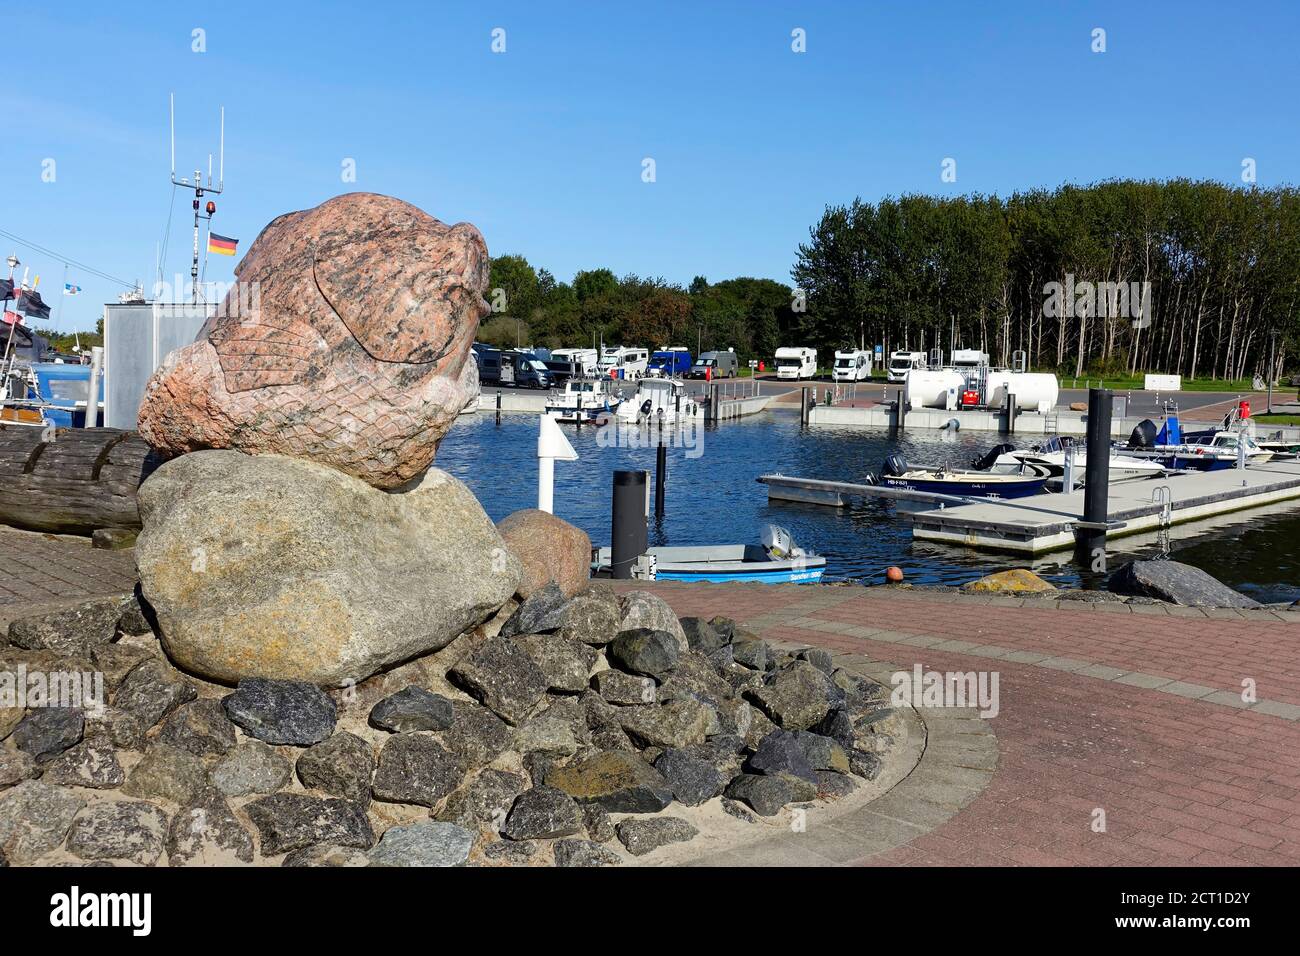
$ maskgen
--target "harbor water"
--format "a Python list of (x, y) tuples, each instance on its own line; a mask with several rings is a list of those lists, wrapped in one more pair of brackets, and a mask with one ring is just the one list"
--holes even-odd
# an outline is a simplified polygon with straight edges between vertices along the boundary
[[(878, 472), (888, 454), (902, 454), (909, 463), (964, 467), (1005, 438), (989, 433), (907, 432), (895, 439), (886, 432), (801, 426), (795, 414), (771, 413), (669, 435), (666, 513), (661, 521), (650, 515), (651, 545), (700, 545), (757, 542), (764, 523), (786, 526), (799, 544), (827, 558), (826, 578), (879, 583), (887, 566), (898, 565), (912, 583), (957, 585), (996, 570), (1028, 566), (1058, 586), (1104, 588), (1106, 575), (1075, 564), (1067, 553), (1036, 560), (913, 541), (910, 524), (896, 503), (883, 500), (859, 501), (844, 509), (768, 501), (766, 487), (754, 479), (766, 472), (860, 483)], [(1262, 601), (1300, 600), (1300, 502), (1173, 528), (1168, 536), (1144, 535), (1113, 540), (1108, 553), (1109, 569), (1134, 556), (1152, 557), (1165, 552)], [(494, 520), (537, 503), (537, 415), (506, 414), (497, 425), (492, 414), (462, 415), (440, 447), (436, 464), (467, 483)], [(654, 471), (656, 454), (651, 431), (562, 427), (581, 458), (556, 464), (555, 513), (587, 531), (594, 545), (609, 544), (612, 472), (625, 468)]]

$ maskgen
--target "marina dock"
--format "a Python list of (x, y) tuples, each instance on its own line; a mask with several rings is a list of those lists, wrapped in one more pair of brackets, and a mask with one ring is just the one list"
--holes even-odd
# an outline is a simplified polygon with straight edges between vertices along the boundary
[[(770, 475), (757, 479), (768, 487), (769, 500), (782, 500), (842, 507), (852, 498), (883, 497), (933, 503), (934, 508), (909, 514), (914, 539), (960, 545), (981, 550), (1002, 551), (1036, 555), (1075, 547), (1075, 531), (1083, 519), (1084, 491), (1038, 495), (1015, 500), (976, 500), (883, 488), (879, 486)], [(1111, 538), (1140, 533), (1180, 523), (1300, 498), (1300, 461), (1266, 462), (1246, 468), (1172, 474), (1162, 478), (1114, 483), (1110, 486), (1108, 514)]]

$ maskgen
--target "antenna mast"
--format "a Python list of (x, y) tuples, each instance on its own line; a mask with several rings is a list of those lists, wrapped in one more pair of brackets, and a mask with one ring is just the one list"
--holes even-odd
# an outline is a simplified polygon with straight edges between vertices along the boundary
[(212, 154), (208, 158), (208, 172), (205, 184), (200, 169), (195, 169), (193, 183), (183, 177), (178, 179), (176, 175), (175, 156), (175, 121), (174, 94), (170, 94), (170, 131), (171, 181), (173, 185), (193, 190), (194, 196), (192, 203), (194, 218), (191, 273), (192, 287), (192, 304), (196, 305), (200, 302), (199, 267), (199, 237), (201, 220), (210, 221), (216, 210), (216, 203), (208, 199), (206, 204), (201, 203), (204, 193), (221, 194), (224, 188), (224, 107), (220, 107), (220, 135), (218, 180), (214, 187), (212, 177)]

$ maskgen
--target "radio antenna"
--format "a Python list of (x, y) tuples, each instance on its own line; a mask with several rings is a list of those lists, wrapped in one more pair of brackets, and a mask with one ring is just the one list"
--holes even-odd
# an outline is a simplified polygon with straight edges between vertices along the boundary
[(205, 193), (222, 194), (224, 187), (224, 105), (220, 109), (220, 125), (218, 181), (215, 187), (212, 182), (212, 154), (209, 154), (207, 180), (205, 185), (201, 169), (196, 168), (192, 182), (183, 177), (177, 179), (175, 161), (175, 112), (174, 93), (169, 95), (170, 105), (170, 131), (171, 183), (194, 191), (192, 203), (194, 217), (191, 272), (192, 294), (191, 300), (194, 305), (199, 304), (201, 293), (199, 279), (199, 239), (201, 219), (210, 222), (216, 211), (216, 203), (209, 199), (206, 204), (201, 201)]

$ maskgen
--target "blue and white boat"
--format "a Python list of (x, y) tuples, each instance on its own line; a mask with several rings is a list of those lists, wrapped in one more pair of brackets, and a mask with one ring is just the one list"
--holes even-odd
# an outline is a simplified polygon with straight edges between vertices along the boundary
[(956, 471), (947, 466), (931, 467), (910, 466), (898, 455), (891, 455), (885, 462), (878, 484), (884, 487), (949, 496), (1006, 499), (1026, 497), (1041, 493), (1052, 474), (1047, 467), (1025, 462), (1018, 471), (1003, 473), (980, 471)]
[[(700, 546), (651, 547), (638, 559), (633, 569), (633, 577), (645, 580), (668, 580), (706, 582), (811, 583), (821, 580), (827, 564), (824, 557), (808, 552), (794, 544), (787, 530), (770, 524), (763, 531), (763, 544)], [(612, 552), (608, 546), (594, 551), (592, 574), (599, 576), (607, 575), (612, 565)]]

